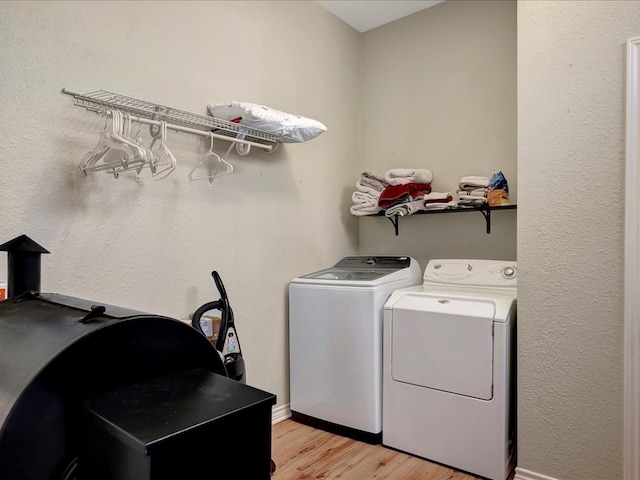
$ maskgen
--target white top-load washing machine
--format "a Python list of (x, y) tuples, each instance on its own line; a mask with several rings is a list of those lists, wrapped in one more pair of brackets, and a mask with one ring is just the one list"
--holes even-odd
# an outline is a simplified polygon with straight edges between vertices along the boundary
[(431, 260), (426, 267), (423, 285), (395, 291), (384, 306), (383, 444), (428, 459), (493, 480), (505, 480), (515, 466), (515, 337), (517, 274), (516, 262), (480, 260)]
[(293, 279), (289, 287), (290, 402), (293, 418), (298, 421), (373, 443), (380, 442), (382, 422), (382, 320), (384, 303), (395, 289), (421, 284), (422, 272), (417, 260), (407, 256), (353, 256), (344, 258), (332, 267)]

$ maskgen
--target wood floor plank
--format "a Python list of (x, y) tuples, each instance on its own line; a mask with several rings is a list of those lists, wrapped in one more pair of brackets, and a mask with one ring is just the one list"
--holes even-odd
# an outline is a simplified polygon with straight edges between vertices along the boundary
[(378, 445), (372, 445), (322, 431), (288, 419), (273, 426), (272, 455), (277, 467), (273, 480), (415, 480), (476, 480), (476, 477), (400, 452)]

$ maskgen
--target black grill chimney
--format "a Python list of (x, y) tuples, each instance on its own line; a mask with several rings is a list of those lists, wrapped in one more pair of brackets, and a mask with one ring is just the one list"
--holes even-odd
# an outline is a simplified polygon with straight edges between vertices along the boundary
[(26, 235), (23, 234), (1, 245), (0, 250), (8, 252), (8, 289), (7, 296), (8, 298), (20, 295), (28, 291), (32, 291), (39, 292), (41, 284), (41, 254), (50, 253), (45, 249)]

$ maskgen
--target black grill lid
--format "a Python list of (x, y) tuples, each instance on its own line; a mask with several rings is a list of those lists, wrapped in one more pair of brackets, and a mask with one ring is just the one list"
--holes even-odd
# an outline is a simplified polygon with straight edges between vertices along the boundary
[(29, 293), (0, 302), (0, 468), (3, 478), (44, 479), (75, 455), (78, 446), (74, 444), (76, 421), (71, 415), (72, 407), (91, 394), (194, 368), (227, 375), (218, 353), (204, 336), (185, 323), (169, 318), (62, 295)]

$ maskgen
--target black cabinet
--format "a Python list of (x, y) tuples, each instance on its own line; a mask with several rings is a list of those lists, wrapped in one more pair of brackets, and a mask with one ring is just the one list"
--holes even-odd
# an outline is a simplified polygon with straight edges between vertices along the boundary
[(271, 455), (271, 408), (277, 398), (273, 395), (202, 369), (195, 369), (102, 393), (89, 398), (84, 404), (83, 438), (80, 443), (79, 478), (96, 480), (173, 480), (180, 478), (192, 480), (208, 480), (234, 478), (270, 479)]

